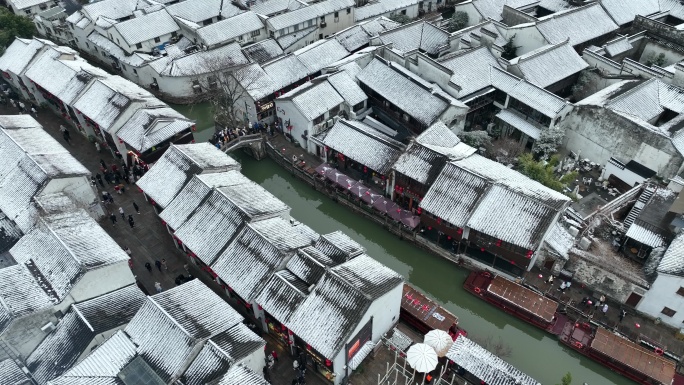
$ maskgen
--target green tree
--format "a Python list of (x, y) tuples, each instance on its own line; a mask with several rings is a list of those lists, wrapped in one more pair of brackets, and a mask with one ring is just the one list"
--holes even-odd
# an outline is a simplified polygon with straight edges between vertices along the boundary
[(525, 153), (518, 158), (519, 165), (518, 170), (523, 174), (534, 180), (535, 180), (552, 189), (561, 192), (567, 186), (569, 182), (573, 181), (577, 178), (577, 174), (575, 171), (558, 178), (554, 172), (554, 168), (559, 164), (559, 159), (557, 155), (552, 157), (548, 162), (535, 160), (531, 153)]
[(6, 8), (0, 6), (0, 54), (4, 53), (5, 49), (9, 46), (16, 37), (31, 38), (35, 35), (35, 27), (32, 21), (26, 17), (16, 15)]
[(556, 384), (559, 385), (571, 385), (572, 379), (571, 373), (567, 372), (562, 378), (560, 384)]
[(503, 49), (501, 56), (503, 58), (509, 60), (514, 58), (517, 57), (517, 49), (521, 47), (519, 46), (515, 46), (514, 41), (514, 39), (516, 35), (515, 34), (508, 39), (506, 44), (502, 47)]
[(390, 16), (389, 19), (398, 23), (403, 24), (409, 23), (411, 20), (411, 18), (406, 15), (402, 14), (397, 14)]
[(467, 13), (460, 11), (454, 13), (447, 23), (447, 30), (450, 32), (454, 32), (462, 29), (467, 26), (468, 20), (469, 22), (469, 17)]

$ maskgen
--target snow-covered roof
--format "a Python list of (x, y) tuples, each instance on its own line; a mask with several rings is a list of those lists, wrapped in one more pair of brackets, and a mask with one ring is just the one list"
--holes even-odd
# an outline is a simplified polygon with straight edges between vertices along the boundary
[(26, 265), (22, 264), (17, 264), (0, 270), (0, 309), (0, 332), (4, 331), (13, 319), (37, 312), (41, 310), (50, 308), (57, 303), (58, 299), (53, 292), (44, 290), (39, 282)]
[(684, 89), (676, 86), (665, 83), (656, 78), (652, 78), (620, 94), (614, 96), (604, 103), (605, 107), (637, 118), (647, 123), (656, 118), (667, 109), (680, 114), (684, 112)]
[(327, 77), (328, 81), (350, 107), (352, 107), (367, 100), (367, 97), (363, 91), (352, 77), (345, 71), (339, 71)]
[[(167, 383), (172, 376), (180, 371), (191, 356), (196, 344), (204, 339), (213, 337), (239, 324), (244, 319), (229, 304), (198, 280), (193, 280), (183, 285), (149, 297), (138, 313), (126, 327), (125, 331), (136, 346), (137, 354)], [(202, 298), (201, 302), (196, 300)]]
[[(429, 125), (437, 119), (449, 106), (449, 102), (443, 98), (436, 95), (421, 84), (416, 82), (411, 78), (404, 77), (402, 72), (398, 71), (393, 64), (374, 58), (358, 75), (358, 80), (364, 84), (425, 126)], [(414, 103), (419, 99), (421, 103)]]
[(121, 19), (132, 15), (134, 10), (136, 10), (140, 1), (138, 0), (104, 0), (87, 4), (82, 7), (81, 12), (95, 22), (100, 16), (105, 16), (112, 19)]
[(654, 248), (665, 246), (667, 242), (664, 236), (659, 232), (654, 229), (646, 223), (639, 223), (640, 221), (636, 220), (629, 228), (625, 236), (643, 244), (650, 246)]
[(178, 77), (184, 77), (204, 74), (247, 64), (248, 60), (244, 55), (239, 44), (236, 42), (217, 48), (174, 57), (163, 57), (149, 64), (156, 72), (163, 76)]
[(558, 44), (546, 46), (530, 52), (511, 60), (509, 70), (515, 69), (519, 71), (526, 80), (543, 88), (547, 87), (579, 72), (589, 66), (577, 53), (569, 42), (567, 41)]
[(142, 53), (134, 53), (130, 55), (113, 42), (106, 37), (101, 35), (97, 31), (93, 31), (88, 37), (87, 40), (101, 50), (114, 57), (123, 63), (135, 67), (140, 67), (147, 63), (157, 59), (157, 57)]
[[(164, 209), (160, 214), (160, 218), (166, 222), (168, 226), (175, 230), (181, 227), (192, 214), (202, 203), (212, 190), (212, 187), (208, 185), (195, 175), (184, 187), (182, 187), (175, 197)], [(234, 172), (230, 172), (241, 176), (241, 173), (232, 171)]]
[(459, 336), (455, 341), (447, 353), (446, 357), (464, 369), (478, 379), (489, 385), (508, 385), (512, 384), (527, 385), (542, 385), (537, 381), (479, 345), (464, 336)]
[(324, 114), (333, 108), (342, 104), (344, 100), (328, 81), (321, 81), (323, 82), (309, 83), (305, 84), (287, 93), (276, 99), (276, 103), (286, 100), (290, 100), (308, 121), (312, 121), (319, 116)]
[(504, 109), (495, 115), (497, 118), (522, 132), (534, 140), (538, 140), (544, 127), (532, 120), (528, 120), (526, 116), (511, 109)]
[(610, 41), (605, 44), (604, 48), (607, 54), (612, 57), (626, 52), (634, 48), (630, 41), (628, 36), (622, 36)]
[[(350, 52), (355, 51), (369, 44), (372, 37), (376, 37), (380, 33), (400, 26), (400, 24), (384, 17), (378, 17), (378, 18), (362, 22), (336, 33), (336, 34), (332, 36)], [(356, 9), (357, 14), (360, 7)]]
[(268, 39), (243, 47), (242, 50), (246, 57), (250, 58), (252, 61), (260, 64), (271, 60), (281, 55), (283, 55), (284, 51), (278, 44), (275, 40), (271, 39)]
[(606, 35), (619, 29), (619, 27), (602, 7), (600, 3), (592, 3), (585, 6), (556, 13), (540, 19), (536, 26), (541, 33), (550, 43), (555, 44), (563, 42), (569, 39), (570, 45), (575, 46), (585, 43), (590, 40)]
[[(557, 211), (552, 208), (538, 202), (523, 195), (507, 189), (500, 185), (493, 185), (479, 201), (477, 208), (466, 224), (470, 228), (498, 239), (532, 250), (538, 247), (546, 232), (556, 219)], [(503, 216), (498, 213), (505, 213)]]
[(376, 2), (371, 3), (355, 9), (355, 21), (361, 21), (397, 10), (419, 4), (419, 0), (379, 0)]
[(201, 28), (196, 31), (197, 36), (203, 41), (205, 45), (212, 47), (236, 40), (246, 40), (250, 37), (245, 35), (257, 30), (263, 29), (263, 23), (259, 16), (253, 12), (244, 12), (230, 18), (225, 19)]
[(536, 3), (534, 0), (473, 0), (473, 4), (477, 10), (482, 16), (483, 20), (490, 18), (497, 21), (502, 21), (502, 13), (504, 5), (516, 9)]
[(294, 55), (305, 65), (310, 75), (317, 72), (331, 64), (349, 55), (349, 52), (335, 39), (323, 39), (315, 42), (294, 52)]
[(143, 15), (137, 16), (131, 19), (115, 24), (114, 27), (129, 45), (133, 45), (151, 40), (157, 37), (163, 36), (181, 30), (173, 17), (169, 13), (165, 8), (161, 10)]
[(341, 231), (336, 231), (331, 233), (321, 235), (315, 245), (315, 249), (319, 251), (336, 263), (342, 263), (358, 256), (365, 252), (365, 248)]
[(275, 90), (282, 88), (301, 80), (305, 78), (309, 75), (309, 69), (302, 63), (298, 57), (292, 54), (287, 55), (262, 65), (263, 70), (269, 77)]
[(547, 244), (555, 253), (559, 255), (563, 258), (567, 260), (570, 249), (574, 246), (575, 238), (576, 237), (572, 236), (564, 226), (557, 222), (556, 222), (551, 229), (548, 236), (545, 240)]
[(27, 41), (16, 38), (9, 47), (8, 46), (1, 57), (0, 55), (0, 71), (9, 72), (19, 75), (24, 71), (29, 64), (45, 45), (54, 45), (53, 43), (39, 39), (34, 39)]
[(547, 91), (542, 88), (515, 76), (503, 70), (496, 67), (490, 67), (490, 79), (494, 87), (503, 91), (512, 97), (516, 99), (549, 117), (554, 118), (565, 108), (570, 104), (565, 100)]
[(211, 19), (220, 15), (225, 18), (230, 18), (242, 12), (239, 8), (229, 2), (227, 2), (220, 0), (205, 0), (201, 1), (184, 1), (166, 6), (167, 11), (172, 15), (188, 20), (195, 23), (201, 23), (206, 20)]
[(680, 276), (684, 276), (684, 233), (680, 233), (672, 241), (665, 252), (657, 268), (657, 272), (660, 273), (675, 275)]
[(146, 90), (131, 82), (118, 76), (112, 76), (105, 79), (96, 79), (86, 91), (81, 94), (74, 104), (74, 108), (95, 122), (102, 129), (109, 130), (123, 113), (135, 102), (140, 102), (147, 106), (161, 106), (165, 104), (159, 100)]
[(194, 123), (170, 107), (165, 106), (153, 108), (144, 108), (137, 110), (129, 120), (117, 132), (117, 136), (134, 149), (140, 152), (144, 152), (175, 136), (177, 134), (190, 130)]
[(219, 150), (209, 143), (196, 143), (198, 144), (175, 145), (171, 144), (162, 156), (136, 184), (163, 209), (171, 202), (185, 185), (197, 174), (208, 172), (239, 170), (240, 166), (234, 159)]
[(632, 22), (636, 15), (646, 16), (656, 13), (660, 11), (659, 0), (644, 0), (631, 2), (626, 2), (619, 0), (602, 0), (601, 5), (610, 16), (616, 21), (618, 25), (623, 25)]
[(215, 346), (225, 352), (235, 362), (239, 362), (248, 357), (255, 351), (264, 349), (266, 342), (256, 334), (243, 323), (239, 323), (229, 329), (214, 336), (210, 340)]
[(276, 39), (277, 42), (282, 49), (286, 50), (301, 41), (312, 35), (315, 31), (319, 30), (317, 25), (313, 25), (313, 26), (301, 29), (293, 33), (278, 37)]
[(72, 286), (85, 271), (117, 263), (128, 261), (129, 257), (105, 231), (83, 210), (51, 215), (42, 217), (38, 226), (19, 240), (15, 246), (10, 249), (10, 253), (17, 262), (27, 265), (38, 281), (42, 281), (45, 289), (61, 300), (68, 294)]
[(57, 97), (66, 104), (70, 104), (88, 84), (93, 78), (104, 78), (110, 75), (106, 72), (91, 65), (83, 59), (77, 57), (73, 60), (66, 59), (62, 60), (52, 55), (43, 55), (32, 64), (26, 72), (26, 76), (36, 84)]
[(330, 270), (350, 283), (369, 298), (373, 300), (377, 299), (396, 287), (403, 284), (403, 277), (366, 254), (362, 254), (340, 265), (333, 267)]
[(404, 150), (405, 146), (401, 143), (392, 139), (384, 134), (360, 122), (341, 119), (331, 128), (327, 131), (321, 134), (321, 141), (330, 148), (342, 154), (346, 157), (367, 167), (371, 170), (378, 172), (383, 175), (387, 175), (396, 160)]
[(212, 383), (212, 385), (243, 385), (247, 384), (252, 385), (269, 385), (271, 382), (266, 381), (261, 374), (258, 374), (242, 364), (232, 366), (218, 381)]
[(306, 2), (299, 0), (257, 0), (253, 2), (252, 1), (238, 0), (242, 5), (248, 8), (255, 13), (268, 16), (285, 11), (291, 11), (308, 6)]
[(211, 266), (215, 273), (244, 299), (250, 301), (256, 297), (273, 274), (279, 269), (283, 267), (287, 257), (293, 253), (294, 249), (310, 245), (315, 238), (310, 231), (301, 232), (299, 228), (280, 218), (273, 218), (245, 226), (239, 234), (218, 257)]
[(487, 47), (482, 46), (477, 48), (443, 56), (436, 60), (438, 63), (452, 71), (452, 73), (450, 81), (460, 87), (459, 99), (491, 86), (490, 75), (490, 66), (501, 68), (496, 57), (494, 57)]
[(20, 10), (41, 4), (50, 2), (50, 0), (8, 0), (8, 3), (13, 5), (16, 9)]
[(27, 366), (36, 380), (42, 384), (60, 375), (69, 369), (84, 352), (94, 337), (128, 323), (140, 308), (145, 300), (145, 296), (134, 284), (104, 295), (72, 306), (68, 312), (57, 325), (56, 329), (49, 334), (31, 354), (26, 361)]
[(27, 376), (21, 369), (14, 361), (15, 360), (9, 358), (0, 362), (0, 377), (10, 385), (30, 384), (30, 380)]
[(316, 19), (323, 16), (348, 8), (354, 7), (355, 4), (353, 0), (327, 0), (294, 10), (283, 14), (268, 18), (266, 22), (270, 27), (270, 29), (277, 31), (291, 26), (307, 22), (312, 19)]
[[(49, 383), (51, 385), (62, 385), (81, 384), (78, 379), (84, 379), (90, 381), (98, 380), (97, 385), (103, 384), (106, 385), (110, 382), (98, 382), (108, 379), (117, 379), (118, 373), (136, 356), (136, 347), (121, 329), (119, 330), (96, 349), (76, 365), (70, 369), (61, 377), (57, 380)], [(120, 385), (123, 383), (118, 382), (114, 382), (115, 385)]]
[[(302, 288), (298, 277), (288, 270), (283, 270), (272, 274), (255, 299), (256, 302), (271, 315), (281, 322), (287, 324), (296, 310), (304, 301), (307, 297), (308, 293), (308, 288)], [(317, 277), (315, 281), (309, 285), (316, 283), (326, 270), (322, 269), (321, 275)], [(296, 256), (289, 261), (288, 266), (295, 260)]]
[(449, 33), (429, 23), (422, 21), (417, 21), (380, 33), (378, 37), (383, 44), (392, 44), (392, 48), (405, 53), (417, 50), (423, 51), (431, 55), (436, 55), (440, 52), (449, 47)]

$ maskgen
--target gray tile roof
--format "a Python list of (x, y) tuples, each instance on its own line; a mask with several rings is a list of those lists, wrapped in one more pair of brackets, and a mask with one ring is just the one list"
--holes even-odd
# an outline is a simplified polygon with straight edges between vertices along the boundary
[(60, 376), (74, 364), (79, 356), (83, 353), (96, 334), (92, 332), (75, 311), (70, 311), (60, 320), (55, 330), (51, 332), (29, 356), (26, 360), (26, 365), (31, 372), (34, 379), (40, 384), (44, 384), (48, 381)]
[(91, 65), (86, 61), (77, 56), (74, 60), (65, 59), (59, 60), (59, 55), (52, 55), (44, 54), (30, 66), (25, 75), (33, 82), (57, 97), (65, 103), (70, 104), (93, 78), (110, 76), (106, 72), (96, 67)]
[(398, 286), (403, 285), (404, 279), (401, 275), (392, 270), (365, 254), (363, 254), (351, 260), (330, 269), (330, 271), (340, 276), (368, 297), (374, 301)]
[(355, 20), (358, 21), (365, 20), (380, 15), (404, 8), (406, 8), (419, 3), (419, 0), (379, 0), (379, 1), (362, 6), (355, 9)]
[(121, 370), (136, 356), (136, 347), (121, 329), (106, 340), (106, 341), (81, 361), (66, 372), (62, 377), (64, 380), (64, 384), (70, 384), (80, 378), (94, 380), (100, 378), (111, 378), (116, 377)]
[(340, 231), (336, 231), (328, 234), (321, 235), (314, 247), (336, 263), (342, 263), (355, 257), (365, 252), (365, 248), (345, 234)]
[(222, 15), (227, 18), (231, 17), (242, 12), (239, 8), (228, 2), (217, 0), (206, 0), (204, 1), (184, 1), (174, 4), (166, 6), (167, 11), (172, 15), (197, 23), (201, 23), (205, 20), (213, 18)]
[(449, 33), (429, 23), (422, 21), (417, 21), (379, 34), (380, 41), (384, 44), (392, 44), (392, 48), (405, 53), (419, 50), (427, 53), (431, 55), (436, 55), (449, 47)]
[(547, 91), (542, 88), (515, 76), (503, 70), (493, 67), (489, 67), (492, 85), (496, 88), (501, 90), (518, 100), (547, 116), (554, 118), (565, 108), (570, 104), (565, 100)]
[(277, 31), (281, 29), (303, 23), (313, 19), (338, 11), (348, 8), (353, 7), (355, 4), (353, 0), (327, 0), (318, 3), (276, 16), (267, 19), (266, 23), (270, 26), (271, 29)]
[(133, 15), (133, 10), (136, 10), (140, 1), (138, 0), (104, 0), (99, 2), (87, 4), (80, 11), (92, 20), (96, 20), (101, 16), (105, 16), (114, 19), (118, 19)]
[(540, 385), (540, 383), (479, 345), (463, 336), (459, 336), (447, 353), (446, 357), (479, 379), (485, 382), (489, 385), (508, 385), (513, 383), (523, 385)]
[(231, 185), (218, 188), (224, 195), (229, 200), (250, 218), (261, 218), (282, 215), (289, 212), (290, 208), (276, 197), (258, 184), (252, 182), (242, 185)]
[(484, 179), (472, 173), (458, 167), (449, 162), (444, 168), (430, 188), (420, 204), (421, 208), (426, 211), (457, 227), (464, 227), (470, 217), (476, 209), (479, 201), (489, 187), (489, 183)]
[(611, 57), (624, 53), (632, 49), (634, 47), (630, 41), (628, 36), (622, 36), (609, 42), (608, 41), (604, 47), (607, 54)]
[(676, 236), (667, 249), (657, 268), (657, 272), (660, 273), (680, 276), (684, 276), (684, 235), (681, 233)]
[(161, 10), (143, 15), (115, 24), (114, 27), (121, 35), (130, 46), (172, 33), (181, 30), (173, 17), (169, 13), (165, 8)]
[(206, 385), (243, 385), (247, 384), (252, 385), (269, 385), (270, 383), (265, 380), (261, 374), (258, 374), (246, 367), (240, 364), (234, 366), (224, 375), (219, 379)]
[(393, 164), (405, 149), (403, 144), (360, 122), (341, 119), (337, 121), (334, 126), (324, 133), (322, 141), (328, 147), (343, 154), (347, 157), (369, 168), (384, 175), (388, 174)]
[(536, 1), (530, 0), (474, 0), (473, 4), (484, 20), (490, 18), (497, 21), (502, 21), (502, 13), (504, 5), (506, 5), (515, 9), (527, 5), (533, 4)]
[[(282, 323), (288, 323), (296, 310), (305, 300), (308, 294), (308, 290), (301, 290), (298, 286), (290, 283), (294, 276), (291, 272), (284, 270), (271, 275), (269, 279), (255, 300), (264, 309), (270, 314)], [(295, 257), (288, 264), (288, 270), (290, 264)], [(319, 276), (315, 282), (318, 282)]]
[(310, 245), (318, 238), (318, 234), (309, 227), (301, 223), (293, 224), (279, 217), (276, 217), (255, 222), (248, 225), (256, 231), (270, 243), (282, 251), (287, 252), (291, 252), (302, 247)]
[(593, 39), (606, 35), (619, 29), (619, 27), (602, 7), (599, 3), (593, 3), (585, 6), (553, 14), (543, 18), (537, 24), (537, 28), (541, 33), (550, 43), (555, 44), (565, 41), (569, 38), (570, 44), (574, 46), (581, 44)]
[[(477, 208), (467, 222), (468, 227), (475, 230), (506, 242), (514, 244), (532, 251), (538, 247), (546, 232), (556, 219), (557, 211), (534, 200), (498, 185), (493, 185), (480, 201)], [(506, 215), (499, 215), (505, 211)]]
[(211, 266), (212, 270), (241, 297), (249, 302), (256, 297), (273, 273), (284, 266), (287, 256), (256, 231), (247, 225), (236, 238), (216, 260)]
[(265, 62), (269, 61), (279, 56), (285, 54), (283, 50), (274, 39), (267, 39), (250, 45), (249, 45), (242, 48), (244, 54), (251, 59), (251, 61), (261, 64)]
[(135, 283), (130, 285), (95, 298), (73, 305), (79, 312), (96, 334), (102, 333), (123, 325), (129, 322), (144, 303), (146, 297)]
[[(365, 21), (348, 28), (333, 35), (333, 38), (339, 42), (350, 52), (355, 51), (369, 44), (372, 37), (376, 37), (380, 33), (400, 26), (400, 24), (383, 17), (378, 17), (378, 18)], [(358, 8), (354, 11), (358, 14), (360, 8)]]
[(138, 353), (155, 371), (165, 382), (173, 376), (182, 374), (180, 372), (196, 344), (201, 340), (215, 336), (240, 323), (243, 319), (229, 304), (198, 280), (193, 280), (183, 285), (149, 297), (147, 301), (125, 329), (131, 340), (136, 344)]
[(167, 106), (160, 106), (155, 108), (143, 108), (136, 111), (117, 132), (117, 136), (124, 141), (132, 148), (140, 152), (144, 152), (166, 141), (183, 132), (189, 132), (195, 123), (174, 110)]
[(29, 379), (23, 372), (19, 366), (11, 359), (7, 359), (0, 362), (0, 378), (2, 378), (4, 383), (8, 385), (15, 385), (30, 384)]
[(541, 134), (545, 127), (524, 115), (512, 109), (505, 109), (498, 112), (495, 116), (496, 118), (520, 131), (531, 138), (535, 140), (539, 139)]
[(452, 71), (452, 75), (450, 81), (462, 88), (457, 95), (462, 98), (491, 86), (489, 71), (490, 66), (501, 68), (496, 57), (493, 56), (487, 47), (484, 46), (461, 52), (443, 56), (437, 59), (438, 63)]
[(632, 22), (637, 15), (647, 16), (659, 12), (661, 8), (658, 0), (646, 0), (631, 2), (626, 2), (618, 0), (602, 0), (601, 5), (610, 16), (616, 21), (618, 25), (623, 25)]
[(646, 81), (626, 91), (611, 98), (605, 104), (606, 107), (624, 114), (630, 115), (647, 122), (657, 117), (667, 109), (679, 113), (684, 113), (684, 89), (673, 85), (667, 84), (655, 78)]
[(579, 56), (570, 43), (566, 41), (558, 44), (544, 47), (530, 52), (511, 61), (512, 67), (518, 69), (526, 80), (543, 88), (547, 87), (573, 75), (590, 66)]
[(557, 222), (553, 226), (548, 236), (545, 241), (550, 248), (558, 255), (567, 260), (569, 251), (574, 245), (575, 241), (575, 237), (570, 234), (565, 228), (564, 226)]
[(350, 107), (352, 107), (367, 100), (367, 97), (352, 77), (345, 71), (338, 71), (338, 72), (327, 77), (327, 80), (340, 95)]
[(319, 40), (309, 45), (294, 52), (294, 54), (305, 66), (308, 70), (308, 74), (313, 74), (333, 63), (349, 55), (349, 53), (336, 39), (325, 39), (323, 40)]
[(171, 202), (161, 213), (160, 218), (168, 224), (172, 229), (176, 230), (180, 228), (209, 195), (212, 191), (212, 188), (206, 184), (196, 176), (195, 176), (182, 188)]
[[(96, 31), (87, 36), (87, 41), (96, 47), (117, 59), (122, 63), (138, 68), (144, 66), (144, 65), (157, 59), (157, 57), (142, 53), (136, 53), (129, 55), (114, 42), (113, 42), (106, 37), (101, 35)], [(83, 20), (88, 20), (84, 18)]]
[(276, 100), (277, 104), (279, 100), (290, 99), (308, 121), (312, 121), (317, 117), (324, 114), (333, 108), (342, 104), (344, 100), (331, 85), (326, 81), (314, 83), (309, 83), (299, 87), (285, 94)]
[(248, 11), (226, 19), (217, 22), (201, 28), (196, 31), (197, 36), (208, 46), (214, 46), (235, 40), (248, 40), (251, 36), (247, 36), (250, 32), (264, 29), (262, 20), (257, 14)]
[(226, 199), (224, 195), (217, 191), (212, 191), (207, 199), (197, 208), (186, 222), (176, 230), (175, 235), (206, 264), (211, 264), (226, 246), (230, 240), (239, 230), (247, 218), (236, 206)]
[[(449, 106), (448, 101), (435, 95), (428, 89), (410, 79), (407, 79), (400, 71), (395, 68), (396, 64), (384, 63), (376, 58), (371, 61), (358, 75), (358, 80), (363, 84), (379, 94), (384, 98), (411, 116), (419, 122), (427, 126), (436, 120)], [(415, 103), (414, 100), (420, 100), (422, 103)]]
[(309, 285), (317, 283), (324, 274), (327, 267), (333, 264), (330, 260), (328, 264), (311, 255), (306, 250), (300, 250), (289, 260), (286, 267), (292, 273), (301, 280)]
[(203, 385), (223, 375), (232, 365), (231, 358), (209, 340), (208, 340), (194, 359), (187, 369), (180, 378), (180, 382), (184, 385)]
[(286, 326), (325, 357), (331, 359), (335, 357), (347, 341), (349, 335), (358, 325), (371, 303), (365, 295), (355, 289), (353, 285), (336, 274), (326, 273), (310, 295), (297, 309)]
[(0, 70), (4, 72), (10, 72), (19, 75), (25, 70), (28, 65), (46, 44), (53, 45), (55, 44), (53, 43), (38, 39), (27, 40), (21, 39), (15, 39), (0, 58)]
[(183, 77), (201, 75), (210, 72), (214, 72), (220, 69), (224, 69), (230, 67), (237, 67), (248, 64), (248, 60), (243, 54), (239, 43), (235, 42), (214, 49), (199, 51), (192, 54), (172, 57), (163, 57), (154, 62), (149, 65), (158, 73), (163, 76), (174, 77)]
[(286, 50), (304, 39), (312, 35), (315, 31), (319, 30), (317, 24), (307, 28), (301, 29), (296, 32), (292, 33), (282, 36), (276, 38), (277, 42), (282, 49)]
[(264, 350), (266, 343), (263, 339), (256, 334), (243, 323), (238, 324), (227, 330), (214, 336), (210, 339), (216, 346), (228, 354), (234, 362), (239, 362), (248, 357), (258, 350)]
[(102, 129), (109, 130), (129, 106), (135, 101), (139, 101), (149, 106), (162, 106), (164, 104), (147, 91), (129, 81), (117, 76), (112, 76), (106, 79), (99, 79), (93, 82), (91, 86), (76, 100), (73, 107), (94, 121)]
[(19, 264), (1, 269), (0, 270), (0, 298), (2, 298), (2, 304), (0, 304), (0, 330), (7, 326), (12, 319), (34, 313), (44, 309), (50, 308), (57, 303), (58, 298), (42, 289), (38, 281), (25, 265)]

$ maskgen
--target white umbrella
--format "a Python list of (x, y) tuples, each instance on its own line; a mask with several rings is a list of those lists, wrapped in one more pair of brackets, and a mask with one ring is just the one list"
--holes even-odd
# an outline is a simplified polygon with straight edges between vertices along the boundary
[(453, 341), (452, 337), (445, 331), (436, 329), (430, 331), (425, 335), (424, 340), (425, 344), (432, 347), (435, 351), (439, 357), (444, 357), (452, 345)]
[(406, 359), (409, 365), (415, 370), (422, 373), (426, 373), (435, 369), (438, 363), (438, 357), (434, 349), (430, 346), (423, 343), (417, 343), (410, 347), (407, 353)]

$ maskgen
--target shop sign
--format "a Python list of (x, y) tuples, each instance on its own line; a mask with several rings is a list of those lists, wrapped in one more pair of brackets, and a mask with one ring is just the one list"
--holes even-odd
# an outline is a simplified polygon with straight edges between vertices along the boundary
[(264, 111), (268, 110), (274, 107), (274, 102), (272, 101), (267, 103), (258, 105), (258, 112), (260, 113)]

